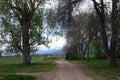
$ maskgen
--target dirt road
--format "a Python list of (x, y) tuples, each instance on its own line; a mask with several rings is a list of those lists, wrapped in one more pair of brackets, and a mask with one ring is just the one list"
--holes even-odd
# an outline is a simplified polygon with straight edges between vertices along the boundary
[(76, 65), (66, 61), (60, 60), (58, 61), (56, 61), (57, 66), (52, 70), (46, 73), (42, 72), (44, 73), (29, 73), (29, 75), (32, 75), (36, 77), (37, 79), (38, 80), (94, 80), (91, 78), (86, 76), (82, 70), (81, 71), (81, 66)]

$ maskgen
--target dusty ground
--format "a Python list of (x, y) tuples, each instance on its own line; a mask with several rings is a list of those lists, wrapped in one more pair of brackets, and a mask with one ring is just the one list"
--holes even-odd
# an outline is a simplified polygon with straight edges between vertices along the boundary
[(67, 62), (68, 61), (58, 60), (60, 61), (56, 61), (57, 66), (52, 70), (48, 72), (36, 73), (21, 73), (24, 74), (31, 75), (36, 77), (37, 79), (38, 80), (94, 80), (91, 78), (86, 76), (82, 70), (81, 71), (82, 67), (81, 69), (82, 66), (78, 65), (80, 66)]

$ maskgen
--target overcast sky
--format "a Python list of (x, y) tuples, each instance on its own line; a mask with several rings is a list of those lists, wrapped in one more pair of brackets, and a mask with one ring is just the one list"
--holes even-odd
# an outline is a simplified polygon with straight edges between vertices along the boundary
[(64, 37), (58, 36), (53, 36), (52, 38), (52, 42), (48, 44), (49, 48), (44, 45), (42, 45), (38, 46), (38, 50), (39, 49), (37, 53), (41, 54), (46, 53), (51, 53), (57, 51), (62, 51), (62, 50), (66, 43), (66, 39)]

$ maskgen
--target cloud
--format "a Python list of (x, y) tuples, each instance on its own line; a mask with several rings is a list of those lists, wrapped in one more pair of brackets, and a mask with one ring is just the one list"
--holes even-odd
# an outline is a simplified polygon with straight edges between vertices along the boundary
[(49, 53), (59, 53), (63, 52), (63, 47), (64, 47), (66, 43), (66, 39), (64, 37), (56, 36), (58, 37), (53, 37), (52, 40), (52, 42), (48, 44), (49, 46), (49, 48), (44, 45), (42, 45), (38, 46), (38, 51), (36, 52), (40, 54)]
[(48, 0), (44, 6), (45, 9), (52, 9), (57, 8), (58, 2), (57, 0), (49, 0), (49, 2)]
[(53, 37), (52, 40), (53, 41), (49, 44), (48, 45), (53, 49), (58, 49), (63, 48), (63, 45), (64, 47), (66, 43), (66, 39), (63, 37)]

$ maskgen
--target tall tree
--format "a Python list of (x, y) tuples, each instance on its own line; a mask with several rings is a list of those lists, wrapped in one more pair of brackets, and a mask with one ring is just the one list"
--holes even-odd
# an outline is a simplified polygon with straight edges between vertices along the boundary
[[(31, 32), (30, 30), (32, 22), (34, 16), (37, 12), (37, 10), (41, 9), (42, 4), (46, 1), (44, 0), (3, 0), (5, 1), (1, 0), (0, 1), (2, 3), (1, 6), (3, 6), (4, 9), (2, 10), (5, 10), (1, 12), (5, 12), (6, 15), (5, 16), (6, 20), (7, 18), (6, 14), (7, 15), (9, 14), (11, 17), (10, 22), (13, 23), (15, 22), (13, 20), (17, 20), (15, 21), (17, 25), (18, 22), (19, 26), (21, 26), (21, 31), (20, 29), (21, 33), (22, 47), (21, 47), (23, 58), (23, 63), (24, 65), (28, 65), (31, 64), (30, 59), (30, 32)], [(17, 43), (16, 43), (17, 45), (19, 44)]]
[[(111, 5), (112, 4), (111, 8), (112, 6), (111, 15), (111, 23), (110, 24), (107, 24), (106, 19), (106, 11), (107, 13), (106, 8), (107, 2), (106, 4), (105, 0), (101, 0), (97, 1), (98, 0), (92, 0), (94, 4), (94, 7), (98, 16), (100, 24), (100, 28), (101, 32), (100, 30), (102, 38), (102, 39), (104, 50), (107, 56), (109, 66), (116, 66), (117, 65), (116, 60), (116, 55), (115, 57), (116, 51), (116, 43), (118, 26), (117, 23), (117, 11), (118, 13), (117, 8), (117, 1), (119, 0), (112, 0), (112, 1)], [(107, 29), (108, 25), (110, 25), (111, 30), (110, 28), (111, 35), (110, 38), (111, 36), (110, 40), (109, 37), (107, 35), (108, 32), (106, 32), (106, 27)], [(110, 41), (110, 45), (108, 45), (109, 43)]]

